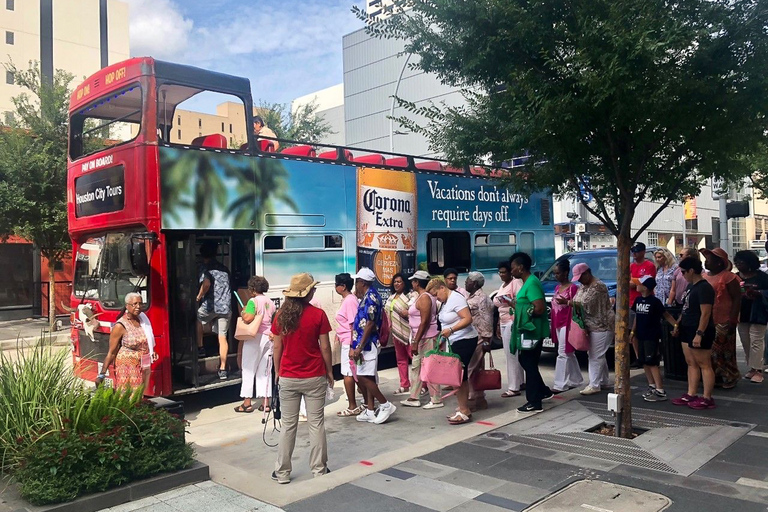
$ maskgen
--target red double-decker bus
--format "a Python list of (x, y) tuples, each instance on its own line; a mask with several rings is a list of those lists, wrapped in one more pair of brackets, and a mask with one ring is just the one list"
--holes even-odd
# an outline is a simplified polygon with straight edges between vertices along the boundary
[(216, 257), (230, 272), (230, 287), (245, 299), (248, 279), (254, 275), (265, 275), (271, 284), (268, 294), (278, 304), (292, 274), (307, 271), (320, 281), (316, 298), (332, 319), (342, 299), (334, 291), (334, 275), (369, 265), (376, 274), (378, 288), (386, 294), (395, 272), (410, 274), (420, 268), (439, 275), (448, 267), (464, 274), (474, 269), (485, 272), (488, 291), (499, 287), (495, 264), (516, 250), (528, 251), (542, 271), (555, 258), (551, 200), (544, 194), (525, 195), (506, 190), (495, 182), (499, 172), (477, 166), (454, 169), (443, 162), (334, 146), (296, 145), (274, 152), (274, 141), (256, 138), (252, 131), (253, 111), (250, 83), (246, 79), (147, 58), (135, 58), (100, 70), (77, 87), (71, 95), (67, 190), (69, 230), (73, 245), (72, 338), (76, 372), (93, 381), (108, 349), (109, 334), (129, 292), (141, 293), (155, 336), (158, 361), (152, 365), (149, 395), (169, 396), (240, 383), (233, 330), (239, 307), (233, 295), (227, 366), (231, 372), (224, 381), (216, 374), (220, 364), (217, 335), (204, 332), (202, 350), (198, 351), (197, 321), (200, 247), (213, 241), (218, 248)]

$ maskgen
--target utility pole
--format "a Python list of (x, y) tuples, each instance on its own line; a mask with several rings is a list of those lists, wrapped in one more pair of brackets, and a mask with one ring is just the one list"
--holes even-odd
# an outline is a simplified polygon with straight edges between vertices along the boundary
[(719, 195), (720, 240), (719, 241), (720, 247), (725, 250), (727, 254), (731, 254), (730, 239), (728, 229), (728, 220), (726, 211), (727, 205), (727, 190)]

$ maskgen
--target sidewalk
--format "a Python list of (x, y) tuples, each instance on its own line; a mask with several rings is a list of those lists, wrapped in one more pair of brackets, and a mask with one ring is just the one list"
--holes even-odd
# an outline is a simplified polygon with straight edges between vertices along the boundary
[(27, 318), (29, 319), (6, 321), (0, 322), (0, 351), (10, 349), (14, 349), (21, 344), (26, 345), (32, 345), (38, 342), (42, 338), (54, 345), (66, 345), (70, 343), (69, 323), (67, 319), (63, 320), (63, 327), (58, 331), (50, 333), (48, 319), (44, 318)]

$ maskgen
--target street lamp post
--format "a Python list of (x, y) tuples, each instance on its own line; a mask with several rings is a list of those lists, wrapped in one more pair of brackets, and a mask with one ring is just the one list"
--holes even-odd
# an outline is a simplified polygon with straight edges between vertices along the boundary
[(681, 226), (682, 231), (683, 245), (684, 248), (687, 248), (687, 235), (686, 231), (685, 218), (682, 223), (678, 221), (671, 219), (665, 219), (664, 223), (665, 222), (672, 222), (677, 224)]
[(392, 97), (390, 112), (389, 117), (389, 132), (390, 152), (394, 154), (394, 118), (393, 120), (395, 106), (398, 90), (406, 68), (409, 61), (412, 55), (410, 52), (407, 56), (399, 74)]

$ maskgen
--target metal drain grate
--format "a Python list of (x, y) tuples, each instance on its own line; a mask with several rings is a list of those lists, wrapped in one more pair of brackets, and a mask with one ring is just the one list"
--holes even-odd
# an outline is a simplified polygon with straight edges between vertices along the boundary
[(679, 473), (671, 467), (635, 444), (631, 440), (584, 432), (572, 432), (574, 433), (552, 434), (515, 435), (508, 436), (508, 440), (527, 445), (596, 458), (647, 469), (676, 474)]
[[(668, 412), (642, 408), (632, 407), (632, 419), (633, 426), (645, 429), (659, 428), (682, 427), (723, 426), (729, 426), (747, 428), (753, 427), (753, 425), (725, 420), (715, 418), (701, 417), (685, 414)], [(615, 420), (611, 413), (607, 410), (605, 404), (582, 401), (580, 403), (591, 412), (602, 418), (607, 422), (612, 424)]]

